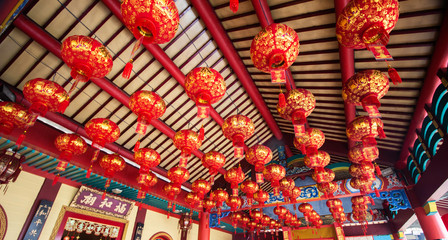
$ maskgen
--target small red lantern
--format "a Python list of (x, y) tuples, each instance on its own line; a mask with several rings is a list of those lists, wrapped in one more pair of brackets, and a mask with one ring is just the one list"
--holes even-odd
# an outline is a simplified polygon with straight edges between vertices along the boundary
[(261, 71), (267, 73), (271, 73), (271, 79), (272, 83), (286, 83), (286, 75), (285, 70), (289, 68), (295, 61), (299, 53), (299, 38), (296, 32), (291, 28), (284, 24), (273, 23), (263, 29), (256, 35), (251, 44), (250, 55), (255, 67)]
[[(168, 200), (168, 204), (167, 208), (170, 209), (172, 209), (173, 213), (175, 211), (175, 207), (173, 206), (172, 202), (177, 196), (181, 191), (181, 186), (177, 184), (171, 183), (166, 183), (163, 188), (163, 189), (167, 196), (169, 201)], [(169, 218), (169, 215), (168, 216)]]
[(135, 152), (134, 155), (134, 161), (138, 164), (140, 165), (138, 183), (140, 187), (138, 195), (140, 196), (141, 194), (141, 186), (146, 183), (149, 172), (150, 174), (150, 169), (155, 167), (159, 165), (161, 160), (160, 156), (157, 151), (154, 150), (149, 148), (142, 148)]
[(173, 167), (169, 169), (167, 175), (168, 177), (174, 185), (180, 186), (189, 179), (190, 175), (188, 170), (186, 168), (180, 167)]
[(206, 194), (211, 190), (211, 186), (209, 182), (203, 179), (196, 179), (192, 184), (192, 191), (198, 194), (198, 195), (200, 199), (204, 199), (205, 194)]
[(182, 167), (186, 167), (187, 165), (192, 152), (197, 150), (201, 145), (203, 139), (200, 138), (199, 134), (194, 131), (188, 129), (177, 131), (173, 138), (173, 142), (176, 148), (180, 149), (181, 150), (181, 154), (179, 166)]
[(379, 101), (389, 90), (389, 80), (387, 76), (378, 70), (365, 70), (355, 74), (347, 80), (344, 84), (343, 89), (342, 96), (345, 102), (358, 105), (362, 105), (364, 110), (369, 113), (369, 117), (382, 117), (378, 110), (381, 105)]
[(70, 76), (75, 80), (75, 82), (70, 89), (69, 96), (76, 87), (79, 82), (86, 82), (91, 78), (103, 78), (111, 71), (113, 64), (113, 60), (111, 55), (105, 46), (104, 46), (99, 42), (91, 37), (79, 35), (74, 35), (67, 38), (62, 42), (61, 57), (71, 70)]
[(31, 103), (29, 110), (35, 117), (30, 120), (34, 123), (38, 115), (39, 116), (44, 116), (48, 111), (53, 112), (59, 112), (63, 113), (66, 107), (69, 103), (69, 98), (67, 92), (60, 85), (55, 82), (40, 78), (36, 78), (27, 82), (24, 87), (23, 90), (24, 97)]
[(231, 208), (231, 211), (235, 211), (239, 208), (241, 207), (242, 201), (240, 197), (236, 196), (231, 196), (226, 200), (226, 204)]
[(286, 178), (281, 179), (280, 182), (280, 189), (282, 192), (283, 197), (285, 198), (285, 202), (289, 202), (290, 201), (289, 196), (290, 198), (291, 189), (292, 191), (295, 186), (295, 183), (293, 179), (285, 177)]
[(258, 191), (259, 189), (259, 187), (256, 182), (249, 180), (245, 180), (247, 181), (242, 182), (240, 187), (242, 192), (246, 194), (247, 199), (247, 203), (248, 205), (252, 205), (253, 197), (254, 197), (254, 193)]
[(184, 198), (185, 201), (188, 205), (191, 210), (190, 211), (192, 214), (192, 209), (196, 208), (195, 207), (201, 200), (197, 194), (193, 192), (190, 192), (186, 194)]
[(210, 198), (207, 198), (203, 200), (203, 205), (205, 209), (206, 212), (210, 213), (211, 209), (215, 207), (216, 206), (216, 202)]
[(371, 162), (379, 157), (379, 151), (377, 147), (375, 146), (363, 146), (363, 144), (358, 144), (349, 150), (348, 155), (349, 160), (354, 163), (358, 163), (358, 164), (362, 162), (367, 161)]
[(218, 152), (214, 151), (210, 151), (210, 152), (204, 154), (201, 160), (202, 164), (205, 168), (209, 169), (209, 174), (211, 175), (210, 182), (212, 185), (214, 181), (214, 176), (217, 174), (219, 169), (224, 166), (224, 165), (226, 161), (226, 157), (222, 154)]
[(137, 120), (138, 124), (137, 123), (136, 133), (140, 136), (135, 146), (134, 151), (136, 152), (140, 145), (140, 138), (145, 135), (147, 130), (147, 126), (150, 124), (151, 120), (160, 118), (164, 114), (166, 110), (166, 106), (164, 101), (159, 95), (154, 92), (145, 90), (140, 90), (131, 95), (129, 102), (129, 107), (133, 113), (134, 113), (138, 116)]
[(198, 108), (198, 117), (203, 119), (209, 117), (211, 104), (218, 102), (225, 95), (226, 89), (226, 85), (224, 80), (220, 73), (215, 70), (211, 68), (205, 67), (198, 67), (200, 68), (195, 68), (187, 74), (185, 81), (185, 90), (190, 98), (195, 102)]
[(328, 165), (330, 161), (330, 156), (327, 152), (319, 150), (318, 151), (315, 155), (309, 156), (308, 155), (304, 157), (304, 164), (308, 167), (314, 169), (321, 169)]
[(96, 161), (99, 154), (100, 149), (104, 147), (106, 143), (110, 143), (114, 142), (119, 138), (120, 134), (120, 129), (115, 123), (108, 119), (104, 118), (91, 119), (91, 120), (87, 122), (84, 128), (88, 136), (92, 141), (92, 146), (96, 149), (90, 163), (91, 164), (87, 173), (86, 178), (89, 178), (92, 170), (92, 165), (94, 161)]
[(364, 178), (359, 178), (355, 177), (350, 179), (350, 185), (352, 188), (359, 189), (360, 191), (363, 195), (370, 191), (371, 191), (372, 181)]
[(296, 186), (291, 190), (290, 195), (290, 199), (294, 202), (296, 202), (298, 197), (302, 196), (301, 195), (301, 191), (300, 187)]
[(383, 128), (383, 122), (378, 118), (371, 118), (367, 116), (359, 116), (352, 121), (347, 127), (346, 133), (348, 138), (353, 141), (362, 141), (363, 145), (368, 147), (373, 146), (377, 144), (375, 138), (377, 135), (381, 138), (386, 138)]
[(301, 154), (310, 155), (315, 154), (319, 148), (321, 148), (325, 141), (325, 137), (324, 133), (320, 130), (316, 128), (308, 128), (303, 136), (295, 138), (294, 137), (294, 142), (293, 142), (295, 147), (303, 153)]
[(221, 213), (221, 207), (224, 201), (225, 202), (228, 198), (229, 196), (227, 192), (224, 190), (220, 188), (217, 189), (211, 192), (211, 199), (216, 202), (216, 206), (218, 215), (222, 214)]
[(349, 168), (349, 173), (354, 177), (366, 177), (366, 179), (370, 180), (374, 180), (375, 178), (375, 169), (374, 165), (370, 162), (363, 162), (360, 164), (351, 164), (351, 166)]
[(237, 166), (239, 167), (234, 167), (228, 170), (224, 176), (226, 181), (230, 183), (231, 185), (232, 191), (232, 195), (234, 196), (238, 196), (238, 185), (243, 181), (245, 177), (244, 173), (241, 168), (241, 166)]
[(316, 104), (315, 96), (309, 91), (305, 89), (300, 88), (298, 89), (291, 89), (286, 95), (286, 106), (277, 105), (277, 110), (280, 116), (286, 120), (291, 120), (294, 126), (295, 137), (304, 136), (305, 132), (306, 117), (309, 116), (314, 109)]
[(244, 158), (244, 141), (251, 137), (255, 131), (255, 127), (250, 118), (242, 115), (234, 115), (227, 118), (224, 122), (222, 126), (222, 130), (225, 137), (233, 142), (234, 150), (234, 156), (237, 158)]
[(315, 182), (320, 183), (325, 182), (329, 182), (333, 181), (335, 177), (335, 174), (332, 169), (325, 168), (322, 170), (318, 169), (312, 174), (312, 178)]
[(29, 120), (30, 122), (30, 116), (27, 110), (24, 106), (11, 102), (0, 102), (0, 131), (4, 133), (9, 135), (14, 128), (24, 129), (30, 126)]
[(305, 221), (309, 222), (309, 218), (310, 214), (313, 210), (312, 204), (311, 206), (309, 203), (303, 203), (299, 205), (299, 211), (302, 212), (305, 218)]
[(87, 143), (79, 135), (75, 134), (61, 134), (56, 138), (54, 143), (56, 147), (61, 153), (58, 158), (59, 158), (59, 162), (55, 170), (61, 171), (65, 171), (68, 164), (72, 158), (72, 156), (80, 155), (86, 152), (87, 148)]
[(254, 196), (255, 201), (259, 202), (258, 203), (261, 207), (264, 206), (265, 202), (269, 199), (269, 194), (265, 191), (261, 189), (259, 189), (256, 193), (255, 191), (253, 198)]
[(246, 153), (246, 161), (251, 164), (255, 166), (256, 175), (256, 179), (257, 183), (263, 183), (263, 175), (264, 165), (268, 163), (272, 160), (273, 155), (271, 149), (263, 145), (255, 145), (251, 147), (250, 147)]
[(117, 154), (106, 154), (100, 159), (99, 164), (105, 171), (105, 177), (108, 178), (105, 184), (105, 190), (103, 196), (103, 200), (105, 197), (106, 191), (109, 186), (110, 186), (111, 181), (110, 177), (111, 179), (115, 173), (121, 171), (125, 168), (126, 164), (125, 160), (122, 158)]
[(234, 226), (234, 228), (236, 232), (237, 225), (239, 220), (240, 221), (242, 218), (242, 213), (238, 212), (234, 212), (230, 214), (230, 218), (232, 223), (233, 228)]
[(263, 214), (259, 209), (255, 209), (251, 211), (250, 214), (250, 215), (255, 222), (258, 223), (259, 223), (263, 216)]
[(275, 215), (276, 214), (277, 215), (279, 220), (283, 220), (284, 219), (287, 212), (289, 212), (285, 207), (281, 206), (276, 206), (273, 211)]
[(173, 0), (160, 1), (150, 0), (124, 0), (121, 5), (121, 13), (123, 17), (123, 20), (126, 26), (133, 34), (138, 41), (131, 53), (131, 59), (126, 66), (123, 75), (124, 78), (129, 79), (132, 68), (132, 64), (134, 55), (142, 43), (145, 44), (162, 44), (171, 40), (175, 35), (178, 28), (179, 20), (179, 15), (178, 10)]
[(279, 181), (283, 178), (285, 177), (286, 172), (284, 167), (280, 165), (276, 164), (271, 164), (267, 166), (266, 166), (263, 172), (264, 176), (267, 180), (271, 182), (271, 185), (273, 188), (274, 195), (277, 196), (279, 195)]
[(318, 183), (317, 186), (318, 190), (323, 193), (324, 193), (325, 198), (332, 197), (333, 197), (334, 192), (336, 192), (337, 191), (339, 187), (337, 183), (335, 182), (324, 182), (322, 183)]
[(137, 197), (139, 199), (145, 198), (147, 192), (148, 194), (149, 190), (149, 189), (157, 184), (158, 180), (157, 176), (154, 173), (150, 172), (146, 175), (146, 178), (142, 185), (141, 186), (141, 190), (140, 188)]
[(240, 221), (244, 228), (246, 227), (247, 223), (251, 222), (250, 221), (250, 218), (249, 217), (246, 213), (242, 213), (242, 216)]

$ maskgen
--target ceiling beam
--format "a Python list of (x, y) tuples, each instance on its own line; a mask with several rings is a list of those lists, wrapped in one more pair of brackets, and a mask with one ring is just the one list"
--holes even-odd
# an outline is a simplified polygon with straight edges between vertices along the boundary
[[(261, 25), (263, 29), (270, 25), (274, 23), (271, 12), (269, 8), (269, 6), (266, 0), (251, 0), (253, 6), (256, 12), (256, 14)], [(289, 68), (285, 71), (286, 75), (286, 81), (287, 79), (286, 87), (288, 91), (296, 88), (294, 80), (291, 73), (290, 69)]]
[(199, 15), (204, 22), (217, 44), (240, 81), (256, 107), (277, 139), (282, 139), (283, 135), (261, 95), (254, 83), (244, 64), (240, 58), (216, 14), (210, 4), (207, 0), (191, 0), (192, 5), (195, 7)]
[(406, 160), (409, 155), (409, 150), (417, 137), (415, 133), (417, 129), (421, 128), (422, 121), (427, 115), (424, 109), (425, 104), (430, 104), (434, 93), (436, 89), (441, 83), (437, 75), (438, 70), (441, 68), (446, 68), (448, 63), (448, 46), (447, 42), (448, 36), (448, 9), (447, 7), (443, 16), (443, 21), (439, 33), (440, 34), (433, 52), (431, 62), (426, 72), (426, 76), (414, 111), (402, 148), (399, 159), (395, 167), (399, 169), (405, 168), (406, 164)]

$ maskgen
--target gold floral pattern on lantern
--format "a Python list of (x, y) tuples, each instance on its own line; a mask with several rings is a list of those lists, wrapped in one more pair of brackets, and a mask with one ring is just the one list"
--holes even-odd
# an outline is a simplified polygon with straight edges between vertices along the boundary
[(79, 35), (74, 35), (65, 39), (62, 43), (61, 56), (64, 62), (72, 69), (71, 74), (72, 78), (77, 81), (86, 82), (91, 78), (101, 78), (107, 75), (111, 71), (113, 64), (113, 60), (111, 55), (105, 46), (104, 46), (99, 42), (91, 37)]
[(87, 148), (87, 143), (79, 135), (75, 134), (61, 134), (56, 138), (54, 143), (56, 147), (61, 153), (58, 159), (60, 160), (56, 168), (59, 171), (65, 171), (69, 161), (71, 160), (72, 156), (76, 155), (80, 155), (86, 152)]
[(353, 141), (362, 141), (364, 146), (372, 146), (376, 145), (375, 137), (378, 136), (381, 138), (386, 138), (383, 129), (384, 125), (380, 118), (371, 118), (367, 116), (359, 116), (352, 121), (347, 127), (346, 132), (349, 139)]
[(88, 136), (92, 141), (92, 146), (97, 147), (95, 148), (100, 148), (104, 147), (106, 143), (110, 143), (114, 142), (119, 138), (120, 134), (120, 130), (118, 126), (112, 121), (108, 119), (104, 118), (96, 118), (88, 121), (84, 128)]
[(226, 191), (220, 188), (217, 189), (211, 192), (210, 197), (212, 200), (216, 202), (216, 207), (218, 211), (218, 215), (222, 214), (221, 213), (221, 207), (223, 203), (224, 202), (228, 199), (229, 195)]
[(333, 193), (337, 191), (339, 187), (337, 183), (332, 181), (331, 182), (327, 182), (319, 183), (317, 185), (318, 190), (324, 194), (326, 198), (331, 197), (333, 197)]
[(175, 35), (178, 28), (179, 20), (179, 13), (174, 1), (170, 0), (156, 1), (158, 0), (124, 0), (121, 5), (121, 11), (124, 23), (134, 35), (138, 39), (143, 38), (142, 42), (145, 44), (162, 44), (171, 40)]
[(285, 177), (286, 172), (284, 167), (280, 165), (276, 164), (271, 164), (266, 166), (263, 172), (264, 176), (267, 180), (271, 182), (271, 185), (273, 188), (274, 195), (278, 196), (279, 194), (279, 181), (283, 178)]
[(263, 145), (255, 145), (251, 147), (250, 147), (246, 153), (246, 161), (251, 164), (255, 166), (255, 171), (258, 172), (263, 172), (264, 166), (264, 165), (268, 163), (272, 160), (273, 155), (271, 149)]
[(200, 199), (204, 199), (205, 194), (206, 194), (211, 190), (211, 186), (209, 182), (203, 179), (196, 179), (192, 184), (192, 191), (197, 193)]
[(199, 68), (195, 68), (187, 74), (185, 81), (185, 90), (188, 95), (196, 104), (198, 108), (198, 118), (207, 118), (210, 113), (210, 105), (215, 103), (219, 101), (224, 95), (226, 91), (226, 85), (224, 80), (220, 73), (215, 70), (211, 68), (205, 67), (201, 67)]
[(176, 132), (173, 138), (173, 143), (176, 148), (180, 150), (181, 150), (181, 157), (179, 166), (182, 167), (186, 167), (192, 152), (197, 150), (201, 145), (203, 141), (199, 138), (199, 134), (194, 131), (187, 129), (186, 129)]
[(366, 147), (361, 144), (357, 144), (349, 150), (348, 155), (349, 160), (354, 163), (360, 163), (364, 161), (372, 161), (378, 158), (379, 156), (379, 149), (375, 146)]
[(303, 136), (298, 137), (294, 138), (294, 146), (304, 154), (306, 155), (308, 154), (315, 153), (325, 142), (325, 137), (324, 133), (320, 130), (316, 128), (308, 128)]
[(244, 158), (244, 141), (251, 137), (255, 131), (255, 127), (250, 118), (242, 115), (234, 115), (227, 118), (222, 125), (222, 130), (225, 137), (233, 142), (234, 150), (235, 157), (240, 158)]
[(45, 79), (37, 78), (27, 82), (23, 89), (23, 94), (26, 100), (27, 100), (32, 104), (29, 110), (33, 113), (38, 115), (43, 116), (49, 111), (54, 112), (60, 111), (61, 108), (64, 103), (67, 103), (69, 98), (67, 92), (58, 84), (54, 82)]
[(304, 159), (304, 163), (307, 167), (312, 168), (322, 168), (328, 165), (330, 161), (330, 156), (328, 153), (324, 151), (319, 150), (316, 152), (318, 153), (313, 156), (305, 156)]
[(167, 175), (169, 179), (170, 179), (172, 183), (180, 187), (182, 184), (188, 180), (190, 176), (189, 172), (186, 168), (180, 167), (173, 167), (169, 169)]
[(243, 181), (245, 177), (244, 173), (241, 168), (241, 166), (237, 166), (239, 167), (234, 167), (228, 170), (224, 176), (225, 180), (231, 184), (232, 191), (232, 195), (234, 196), (238, 196), (238, 184), (239, 184)]
[(30, 116), (27, 110), (24, 106), (11, 102), (0, 102), (0, 131), (6, 134), (10, 134), (15, 127), (21, 129), (26, 128), (30, 126)]
[(399, 5), (397, 0), (385, 0), (381, 1), (371, 0), (353, 0), (348, 3), (339, 16), (336, 25), (336, 33), (339, 43), (346, 47), (358, 49), (365, 48), (372, 44), (381, 43), (386, 46), (389, 38), (389, 34), (394, 27), (398, 19), (399, 13)]
[(107, 179), (108, 178), (105, 184), (105, 190), (103, 194), (102, 199), (104, 199), (107, 188), (110, 186), (111, 180), (115, 173), (121, 171), (125, 168), (126, 164), (125, 160), (122, 158), (117, 154), (105, 154), (99, 161), (99, 163), (100, 167), (104, 169), (105, 172), (104, 175)]
[(365, 111), (369, 113), (369, 116), (374, 117), (379, 117), (381, 116), (378, 110), (380, 106), (379, 100), (388, 92), (389, 88), (389, 80), (387, 76), (378, 70), (365, 70), (355, 74), (351, 77), (345, 82), (343, 87), (342, 96), (345, 102), (358, 105), (362, 105)]
[(226, 161), (226, 157), (223, 154), (216, 151), (211, 151), (209, 152), (204, 154), (201, 160), (202, 164), (205, 168), (209, 169), (209, 173), (211, 176), (210, 182), (213, 184), (214, 180), (214, 176), (218, 173), (218, 170), (224, 165)]
[(315, 107), (316, 103), (315, 97), (311, 92), (307, 90), (302, 88), (292, 89), (286, 93), (286, 106), (277, 105), (277, 110), (280, 116), (286, 120), (290, 120), (293, 124), (296, 137), (302, 136), (305, 132), (305, 128), (306, 118), (311, 114)]
[(291, 28), (284, 24), (273, 23), (260, 31), (251, 42), (250, 55), (255, 67), (263, 72), (271, 73), (273, 83), (285, 83), (286, 79), (284, 71), (294, 63), (299, 53), (299, 38), (296, 32)]
[(259, 189), (259, 187), (256, 182), (249, 180), (245, 180), (247, 181), (242, 182), (240, 186), (241, 191), (246, 194), (247, 199), (247, 203), (249, 206), (252, 205), (254, 193), (256, 193)]

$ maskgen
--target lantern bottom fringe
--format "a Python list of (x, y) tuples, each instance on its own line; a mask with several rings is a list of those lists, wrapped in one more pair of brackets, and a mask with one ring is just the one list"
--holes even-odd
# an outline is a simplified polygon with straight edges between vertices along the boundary
[(140, 136), (136, 143), (134, 147), (134, 152), (137, 152), (140, 148)]
[(24, 139), (25, 139), (26, 129), (19, 137), (16, 142), (17, 148), (18, 150), (22, 144)]
[(281, 91), (279, 95), (279, 99), (278, 103), (279, 107), (283, 108), (286, 107), (286, 99), (284, 93)]
[(59, 172), (55, 177), (52, 183), (53, 187), (58, 181), (60, 176)]
[(133, 59), (129, 59), (131, 60), (126, 64), (122, 74), (122, 77), (126, 79), (130, 79), (130, 77), (133, 67)]
[(375, 169), (378, 176), (381, 176), (382, 174), (380, 167), (376, 164), (375, 165)]
[(229, 6), (232, 12), (235, 13), (238, 11), (239, 5), (239, 0), (230, 0), (230, 4), (229, 5), (231, 6)]
[(87, 172), (86, 177), (86, 178), (90, 178), (92, 171), (93, 166), (91, 164)]
[(402, 80), (398, 73), (396, 69), (391, 67), (392, 66), (388, 65), (388, 72), (389, 76), (392, 81), (394, 85), (396, 85), (403, 82), (402, 81)]
[(106, 191), (105, 189), (102, 195), (102, 200), (104, 200), (106, 196)]

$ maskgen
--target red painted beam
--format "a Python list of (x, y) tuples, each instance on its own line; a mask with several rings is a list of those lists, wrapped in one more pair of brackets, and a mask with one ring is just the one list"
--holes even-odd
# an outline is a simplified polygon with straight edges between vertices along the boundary
[[(252, 4), (253, 5), (262, 28), (265, 28), (273, 23), (274, 23), (270, 9), (268, 4), (266, 0), (251, 0)], [(295, 89), (296, 88), (294, 80), (291, 73), (290, 69), (286, 69), (286, 76), (287, 82), (286, 87), (288, 91), (292, 89), (291, 88)]]
[[(342, 83), (346, 82), (349, 78), (355, 74), (354, 67), (354, 50), (345, 47), (339, 44), (339, 52), (341, 68), (341, 73)], [(355, 105), (351, 104), (344, 103), (345, 114), (346, 122), (346, 127), (356, 116), (356, 110)], [(336, 20), (339, 15), (350, 0), (335, 0), (335, 4)], [(353, 141), (349, 140), (349, 148), (351, 148), (355, 145)]]
[(445, 12), (442, 25), (439, 32), (439, 36), (432, 56), (431, 62), (427, 70), (426, 75), (415, 110), (404, 141), (398, 162), (397, 162), (395, 167), (399, 169), (405, 168), (407, 158), (409, 155), (409, 150), (417, 137), (415, 131), (421, 127), (423, 120), (427, 115), (424, 109), (425, 104), (430, 104), (434, 93), (436, 89), (441, 83), (437, 75), (438, 70), (441, 68), (446, 68), (448, 63), (448, 46), (447, 42), (448, 36), (448, 7)]
[(207, 28), (210, 32), (233, 70), (236, 74), (243, 86), (264, 119), (274, 135), (278, 139), (282, 139), (283, 135), (279, 127), (273, 117), (247, 70), (246, 67), (240, 58), (228, 36), (210, 4), (207, 0), (191, 0), (192, 4), (198, 12), (200, 17), (205, 23)]
[[(159, 45), (153, 44), (142, 44), (158, 61), (171, 75), (181, 86), (185, 88), (185, 79), (186, 77), (179, 68), (163, 50)], [(115, 0), (101, 0), (117, 18), (124, 24), (123, 18), (121, 12), (121, 6), (119, 1)], [(221, 126), (224, 121), (217, 111), (212, 107), (210, 110), (210, 116)]]

